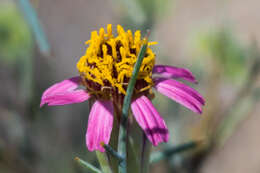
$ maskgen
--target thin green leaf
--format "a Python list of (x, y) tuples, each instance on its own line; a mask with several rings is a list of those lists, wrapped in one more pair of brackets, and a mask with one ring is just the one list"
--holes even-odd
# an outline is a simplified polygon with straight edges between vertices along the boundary
[[(149, 33), (148, 33), (144, 40), (144, 44), (142, 46), (138, 56), (137, 61), (134, 67), (131, 79), (130, 80), (126, 93), (126, 95), (124, 98), (122, 113), (120, 126), (119, 137), (118, 151), (121, 156), (126, 157), (127, 149), (127, 133), (126, 131), (127, 127), (128, 115), (129, 109), (131, 102), (131, 100), (135, 85), (138, 74), (139, 71), (143, 60), (145, 55), (148, 44), (148, 37)], [(119, 172), (122, 173), (127, 173), (126, 164), (126, 162), (125, 162), (121, 165), (123, 166), (119, 166)]]
[(96, 154), (101, 168), (104, 173), (112, 173), (109, 162), (107, 158), (106, 153), (101, 153), (103, 152), (96, 151)]
[(165, 159), (167, 159), (178, 153), (186, 151), (190, 149), (192, 149), (196, 147), (200, 143), (202, 142), (200, 141), (190, 141), (192, 142), (185, 143), (178, 146), (167, 149), (162, 152), (157, 152), (152, 154), (150, 158), (150, 163), (155, 163)]
[(121, 163), (125, 162), (125, 158), (122, 156), (110, 146), (106, 144), (102, 143), (101, 145), (105, 148), (106, 152), (115, 158), (119, 161), (119, 164), (123, 164)]
[(77, 161), (80, 165), (88, 170), (92, 171), (94, 173), (101, 173), (103, 172), (91, 164), (83, 160), (78, 157), (75, 157), (75, 161)]
[(36, 41), (40, 49), (41, 53), (47, 54), (47, 56), (50, 52), (50, 46), (47, 40), (46, 34), (45, 33), (39, 21), (39, 19), (35, 10), (32, 6), (29, 0), (18, 0), (17, 2), (19, 7), (24, 14), (24, 16), (32, 30), (34, 35), (36, 39)]

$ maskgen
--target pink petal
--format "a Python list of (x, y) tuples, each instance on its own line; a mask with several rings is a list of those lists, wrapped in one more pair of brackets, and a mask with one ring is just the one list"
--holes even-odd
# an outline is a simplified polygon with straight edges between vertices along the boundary
[(110, 135), (112, 130), (113, 124), (113, 105), (111, 101), (101, 101), (97, 100), (94, 104), (91, 109), (90, 116), (89, 114), (88, 126), (86, 136), (86, 144), (88, 148), (90, 151), (97, 150), (103, 152), (105, 151), (103, 147), (101, 146), (101, 142), (103, 142), (108, 145), (110, 139)]
[(155, 85), (154, 87), (161, 93), (165, 95), (193, 111), (197, 113), (202, 113), (202, 107), (205, 103), (204, 99), (203, 98), (197, 91), (182, 83), (175, 80), (168, 79), (162, 78), (156, 78), (155, 80), (154, 78)]
[(160, 65), (155, 65), (153, 69), (153, 74), (157, 74), (157, 73), (163, 76), (163, 77), (174, 78), (178, 78), (183, 79), (194, 83), (198, 83), (197, 82), (195, 78), (191, 72), (188, 69), (175, 67), (174, 66)]
[(75, 103), (79, 103), (87, 100), (91, 96), (84, 90), (82, 89), (74, 90), (77, 89), (80, 83), (81, 79), (80, 77), (74, 77), (72, 78), (71, 78), (55, 84), (46, 90), (43, 94), (41, 100), (40, 106), (41, 108), (44, 104), (48, 104), (49, 106), (60, 105), (71, 104)]
[(144, 131), (147, 137), (152, 143), (155, 146), (162, 142), (167, 142), (169, 138), (168, 130), (166, 125), (163, 119), (158, 112), (154, 107), (150, 100), (146, 97), (142, 96), (131, 103), (131, 108), (134, 116), (136, 120), (141, 127)]

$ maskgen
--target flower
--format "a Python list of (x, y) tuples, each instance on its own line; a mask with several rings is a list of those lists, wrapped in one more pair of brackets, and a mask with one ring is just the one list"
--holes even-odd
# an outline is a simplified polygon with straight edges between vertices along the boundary
[[(86, 143), (87, 147), (90, 151), (97, 150), (104, 152), (104, 148), (99, 144), (103, 143), (108, 144), (113, 125), (114, 114), (120, 117), (123, 101), (128, 83), (131, 77), (133, 68), (143, 41), (139, 30), (132, 34), (131, 29), (126, 32), (119, 24), (117, 27), (118, 36), (112, 35), (112, 27), (110, 23), (107, 27), (107, 34), (102, 27), (99, 32), (95, 31), (91, 32), (91, 39), (85, 43), (90, 45), (86, 50), (86, 54), (79, 59), (77, 66), (80, 75), (55, 84), (49, 88), (43, 93), (40, 106), (47, 104), (50, 106), (71, 104), (83, 102), (91, 98), (95, 100), (90, 112), (86, 136)], [(202, 96), (194, 89), (174, 79), (182, 79), (196, 84), (195, 78), (189, 70), (172, 66), (160, 65), (155, 65), (155, 55), (150, 48), (151, 45), (156, 44), (156, 42), (149, 42), (148, 47), (139, 72), (136, 83), (132, 99), (131, 108), (134, 117), (137, 122), (144, 131), (147, 137), (151, 142), (155, 146), (162, 142), (167, 142), (169, 137), (168, 130), (165, 122), (151, 102), (153, 97), (152, 87), (162, 94), (179, 103), (196, 113), (202, 113), (202, 107), (205, 102)], [(83, 85), (86, 89), (78, 89), (79, 85)], [(152, 76), (157, 73), (157, 77)]]

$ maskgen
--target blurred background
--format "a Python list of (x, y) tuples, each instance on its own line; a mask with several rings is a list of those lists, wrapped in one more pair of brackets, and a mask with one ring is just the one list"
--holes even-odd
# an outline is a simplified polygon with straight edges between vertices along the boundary
[(157, 64), (169, 64), (190, 69), (196, 76), (199, 84), (190, 86), (195, 88), (205, 97), (206, 105), (202, 115), (197, 115), (157, 93), (154, 102), (160, 113), (165, 118), (171, 134), (169, 143), (161, 145), (153, 150), (162, 150), (191, 141), (200, 141), (197, 147), (174, 155), (151, 165), (151, 172), (206, 173), (230, 172), (243, 173), (247, 172), (254, 173), (260, 173), (260, 125), (260, 45), (260, 27), (259, 0), (246, 1), (240, 0), (221, 1), (217, 0), (118, 0), (30, 0), (0, 0), (0, 173), (79, 173), (83, 172), (73, 160), (76, 155), (98, 166), (94, 153), (88, 152), (85, 146), (85, 134), (89, 110), (87, 102), (79, 104), (56, 107), (47, 107), (39, 108), (41, 95), (46, 88), (58, 81), (77, 75), (76, 63), (84, 53), (86, 48), (84, 42), (90, 38), (90, 32), (112, 22), (114, 29), (118, 23), (129, 29), (140, 29), (144, 32), (149, 28), (152, 32), (151, 40), (160, 42), (154, 49), (157, 55)]

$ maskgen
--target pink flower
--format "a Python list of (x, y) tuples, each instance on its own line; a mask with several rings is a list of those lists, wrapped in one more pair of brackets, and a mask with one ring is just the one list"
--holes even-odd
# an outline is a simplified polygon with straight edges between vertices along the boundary
[[(55, 84), (49, 88), (43, 93), (40, 106), (46, 104), (50, 106), (71, 104), (83, 102), (91, 98), (95, 100), (90, 112), (86, 136), (86, 143), (87, 147), (90, 151), (97, 150), (104, 152), (104, 148), (100, 144), (103, 142), (108, 145), (110, 139), (110, 135), (112, 130), (114, 114), (121, 111), (123, 99), (125, 94), (125, 90), (128, 83), (137, 54), (142, 42), (139, 33), (135, 34), (135, 38), (133, 39), (130, 31), (126, 32), (118, 25), (118, 37), (111, 36), (112, 28), (108, 24), (108, 33), (105, 34), (101, 27), (99, 34), (93, 32), (91, 38), (89, 47), (86, 53), (80, 60), (77, 66), (81, 76), (74, 77)], [(151, 89), (152, 87), (162, 94), (181, 104), (194, 112), (201, 114), (203, 106), (205, 102), (202, 96), (194, 89), (174, 79), (182, 79), (196, 84), (197, 82), (191, 72), (187, 69), (170, 66), (158, 65), (154, 65), (155, 55), (149, 47), (138, 75), (132, 102), (131, 109), (134, 117), (137, 122), (144, 131), (147, 137), (151, 142), (155, 146), (162, 142), (167, 142), (169, 137), (168, 130), (165, 122), (156, 109), (150, 100), (152, 93)], [(83, 85), (87, 89), (78, 89), (79, 85)], [(159, 77), (153, 77), (152, 74), (157, 74)], [(112, 42), (115, 40), (119, 40), (119, 42)]]

